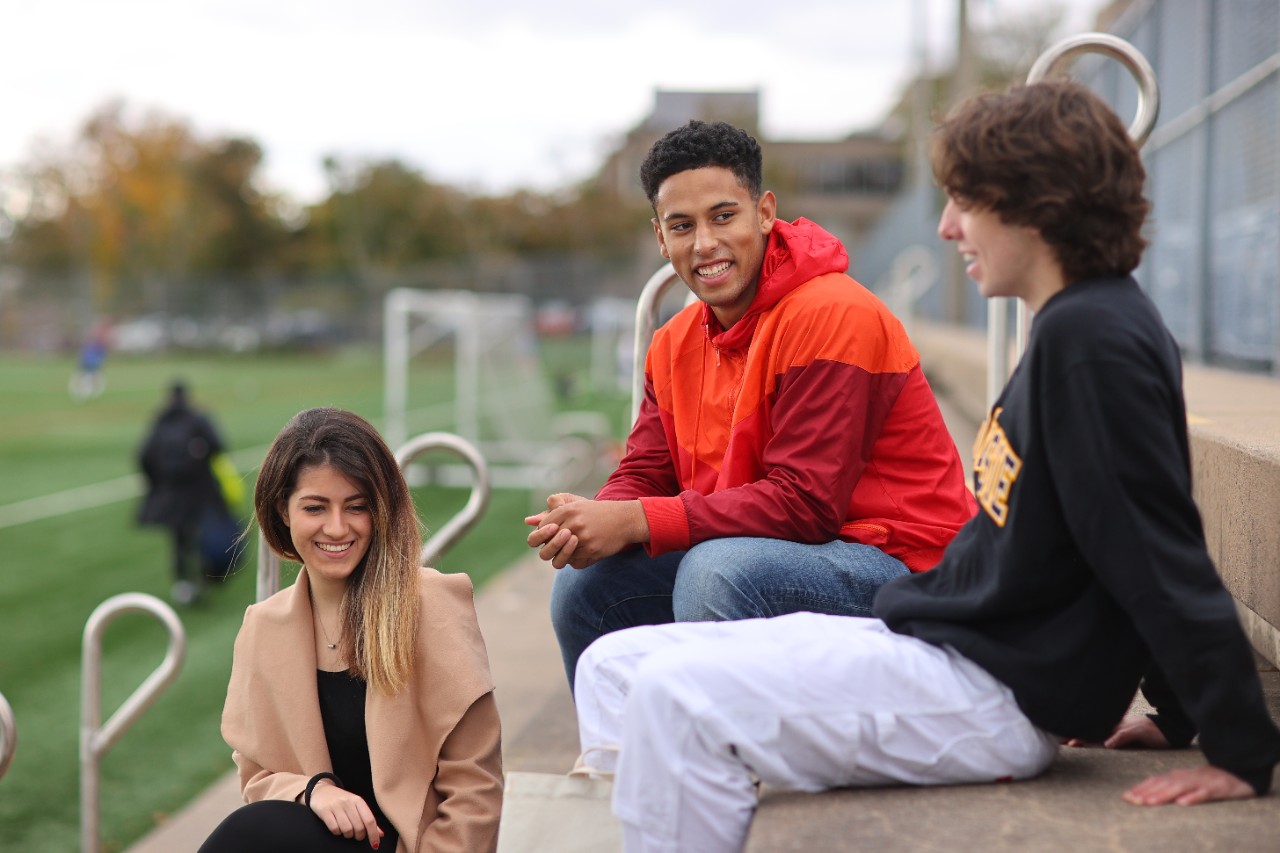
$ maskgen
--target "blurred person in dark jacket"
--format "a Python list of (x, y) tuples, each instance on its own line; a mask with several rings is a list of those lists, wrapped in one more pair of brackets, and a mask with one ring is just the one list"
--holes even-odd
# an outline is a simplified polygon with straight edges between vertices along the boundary
[(191, 406), (186, 384), (179, 379), (171, 385), (167, 402), (155, 419), (138, 453), (139, 464), (147, 482), (147, 490), (138, 515), (139, 524), (168, 527), (172, 538), (174, 583), (170, 595), (177, 604), (190, 604), (199, 597), (201, 586), (199, 542), (202, 519), (212, 513), (227, 514), (223, 498), (210, 464), (212, 458), (224, 449), (223, 443), (210, 417)]

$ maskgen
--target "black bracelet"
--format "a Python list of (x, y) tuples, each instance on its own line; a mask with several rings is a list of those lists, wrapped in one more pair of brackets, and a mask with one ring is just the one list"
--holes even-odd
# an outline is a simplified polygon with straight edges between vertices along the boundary
[(311, 777), (306, 787), (304, 795), (304, 803), (309, 809), (313, 791), (316, 785), (323, 779), (330, 779), (337, 787), (342, 788), (343, 784), (339, 777), (330, 772), (321, 772)]

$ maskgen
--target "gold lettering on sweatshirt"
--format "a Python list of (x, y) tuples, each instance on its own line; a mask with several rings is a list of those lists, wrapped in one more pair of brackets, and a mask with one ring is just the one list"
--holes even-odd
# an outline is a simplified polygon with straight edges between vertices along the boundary
[(975, 481), (975, 496), (978, 503), (997, 525), (1003, 527), (1007, 521), (1009, 495), (1022, 466), (1022, 461), (1011, 447), (1006, 433), (998, 421), (1003, 408), (995, 408), (980, 429), (973, 448)]

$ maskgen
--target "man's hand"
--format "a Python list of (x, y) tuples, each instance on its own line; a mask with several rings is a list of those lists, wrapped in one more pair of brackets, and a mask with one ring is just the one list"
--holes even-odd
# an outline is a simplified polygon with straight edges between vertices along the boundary
[(1226, 770), (1207, 765), (1195, 768), (1180, 769), (1164, 774), (1149, 777), (1123, 794), (1124, 800), (1135, 805), (1160, 805), (1172, 803), (1184, 806), (1225, 800), (1246, 799), (1255, 796), (1253, 788), (1243, 780)]
[(377, 850), (384, 833), (380, 830), (372, 813), (365, 801), (358, 795), (336, 786), (326, 779), (319, 782), (313, 790), (310, 802), (311, 810), (321, 818), (331, 833), (358, 840), (367, 839), (372, 849)]
[[(1168, 740), (1152, 720), (1145, 715), (1137, 714), (1126, 716), (1118, 723), (1110, 736), (1101, 744), (1109, 749), (1128, 748), (1139, 748), (1162, 749), (1170, 747)], [(1066, 740), (1066, 746), (1079, 747), (1094, 745), (1077, 738)]]
[(585, 568), (634, 544), (646, 542), (649, 537), (648, 524), (639, 501), (594, 501), (575, 495), (560, 493), (548, 497), (548, 511), (525, 518), (525, 523), (536, 528), (527, 538), (528, 545), (539, 550), (539, 557), (559, 569), (571, 563), (576, 568)]
[(557, 493), (550, 495), (547, 499), (548, 510), (544, 512), (534, 515), (525, 518), (525, 523), (535, 527), (540, 526), (544, 518), (552, 511), (568, 503), (579, 501), (586, 501), (590, 499), (571, 493)]

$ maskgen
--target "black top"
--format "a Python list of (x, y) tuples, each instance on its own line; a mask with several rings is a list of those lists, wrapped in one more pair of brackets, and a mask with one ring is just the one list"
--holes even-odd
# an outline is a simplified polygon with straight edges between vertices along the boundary
[(935, 570), (889, 582), (877, 597), (874, 610), (894, 631), (955, 648), (1011, 687), (1023, 712), (1038, 726), (1059, 736), (1102, 740), (1123, 716), (1139, 683), (1158, 712), (1153, 718), (1174, 745), (1186, 745), (1197, 732), (1208, 762), (1236, 774), (1264, 794), (1280, 754), (1280, 736), (1266, 709), (1251, 649), (1239, 625), (1233, 603), (1211, 563), (1191, 490), (1190, 459), (1179, 351), (1153, 305), (1131, 278), (1079, 282), (1050, 298), (1036, 317), (1027, 351), (984, 424), (974, 448), (974, 485), (980, 511), (958, 534)]
[(365, 723), (365, 703), (367, 688), (365, 680), (353, 677), (346, 671), (337, 672), (317, 670), (317, 684), (320, 708), (327, 745), (334, 773), (342, 780), (343, 788), (361, 796), (370, 808), (384, 835), (379, 849), (395, 851), (398, 835), (379, 807), (374, 793)]

